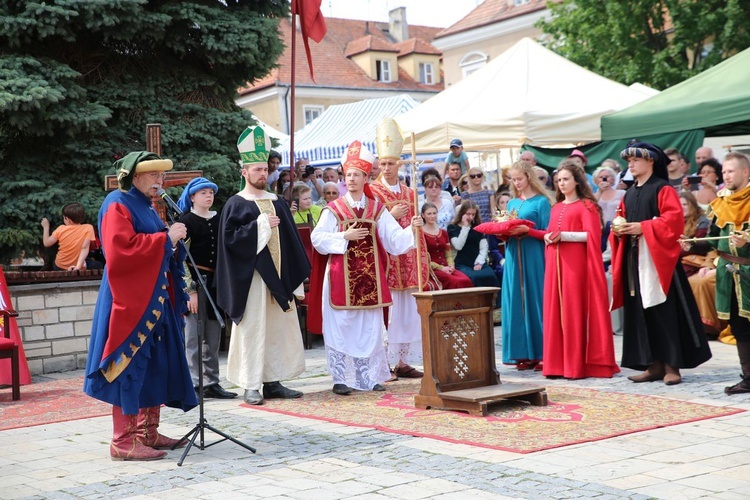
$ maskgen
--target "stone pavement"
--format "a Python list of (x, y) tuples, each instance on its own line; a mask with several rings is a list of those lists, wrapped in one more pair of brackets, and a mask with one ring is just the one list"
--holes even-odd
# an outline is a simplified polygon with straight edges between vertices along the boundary
[[(750, 499), (750, 412), (523, 455), (312, 420), (241, 408), (241, 399), (227, 401), (207, 400), (205, 417), (211, 425), (259, 450), (255, 455), (228, 441), (202, 450), (193, 446), (182, 468), (175, 465), (183, 450), (170, 451), (167, 459), (153, 462), (112, 462), (108, 455), (108, 442), (111, 436), (111, 417), (101, 417), (0, 432), (0, 498), (86, 498), (193, 499), (276, 498), (309, 500), (349, 498), (365, 499), (570, 498), (683, 498)], [(750, 395), (724, 396), (723, 387), (738, 380), (737, 348), (711, 341), (714, 358), (698, 369), (684, 371), (684, 384), (668, 387), (660, 383), (633, 384), (625, 378), (634, 372), (626, 369), (611, 380), (589, 379), (580, 381), (544, 380), (539, 373), (515, 371), (512, 367), (498, 366), (503, 382), (532, 381), (550, 386), (563, 385), (661, 396), (715, 405), (750, 409)], [(320, 345), (306, 352), (308, 371), (286, 385), (309, 392), (331, 389), (331, 381), (326, 372), (324, 351)], [(187, 414), (164, 408), (161, 432), (175, 438), (184, 434), (198, 421), (197, 409)], [(206, 444), (216, 441), (216, 435), (206, 430)], [(81, 371), (54, 376), (81, 376)], [(621, 337), (615, 337), (619, 357)]]

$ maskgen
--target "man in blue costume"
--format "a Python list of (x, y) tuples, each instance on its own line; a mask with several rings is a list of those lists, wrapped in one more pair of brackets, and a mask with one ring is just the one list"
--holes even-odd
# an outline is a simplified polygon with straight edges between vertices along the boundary
[(185, 225), (178, 222), (167, 228), (152, 206), (151, 199), (162, 186), (164, 171), (172, 169), (172, 162), (149, 152), (132, 152), (115, 163), (120, 190), (109, 193), (99, 212), (98, 223), (104, 254), (107, 260), (94, 315), (83, 391), (90, 396), (113, 405), (113, 437), (110, 447), (112, 460), (153, 460), (165, 457), (167, 453), (159, 450), (177, 445), (179, 441), (160, 435), (157, 431), (162, 403), (188, 411), (197, 404), (185, 355), (182, 318), (188, 298), (184, 290), (183, 272), (184, 251), (177, 243), (187, 235)]

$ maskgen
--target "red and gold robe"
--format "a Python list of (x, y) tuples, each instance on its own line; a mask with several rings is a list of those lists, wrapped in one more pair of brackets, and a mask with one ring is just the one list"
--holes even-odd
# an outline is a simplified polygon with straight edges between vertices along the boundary
[[(417, 248), (399, 256), (389, 255), (390, 263), (387, 280), (390, 289), (398, 291), (418, 288)], [(400, 193), (394, 193), (381, 180), (370, 183), (370, 188), (378, 200), (389, 210), (399, 204), (405, 204), (409, 207), (406, 215), (396, 220), (402, 228), (408, 227), (415, 214), (413, 202), (414, 195), (412, 189), (400, 182)], [(417, 246), (421, 253), (421, 272), (423, 284), (423, 290), (437, 290), (442, 288), (439, 281), (432, 272), (430, 268), (430, 262), (423, 233), (419, 231), (419, 241)]]

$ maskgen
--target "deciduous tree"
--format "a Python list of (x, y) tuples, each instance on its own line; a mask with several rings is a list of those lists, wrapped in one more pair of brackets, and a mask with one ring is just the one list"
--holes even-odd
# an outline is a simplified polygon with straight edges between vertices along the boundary
[(750, 46), (750, 33), (747, 22), (750, 17), (750, 0), (564, 0), (560, 3), (548, 2), (553, 18), (539, 24), (549, 37), (545, 43), (552, 49), (574, 62), (601, 75), (628, 85), (638, 82), (660, 90), (676, 84), (718, 63), (727, 57)]

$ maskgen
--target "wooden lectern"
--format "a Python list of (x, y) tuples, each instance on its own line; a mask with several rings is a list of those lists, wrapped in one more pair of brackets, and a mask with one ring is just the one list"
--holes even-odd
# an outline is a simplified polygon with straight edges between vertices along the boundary
[(415, 398), (415, 407), (423, 409), (434, 408), (466, 411), (472, 415), (486, 416), (488, 404), (508, 399), (525, 401), (537, 406), (547, 406), (547, 395), (544, 387), (522, 384), (502, 384), (495, 363), (494, 333), (492, 314), (498, 287), (477, 287), (462, 289), (414, 293), (422, 323), (424, 374), (419, 394)]

